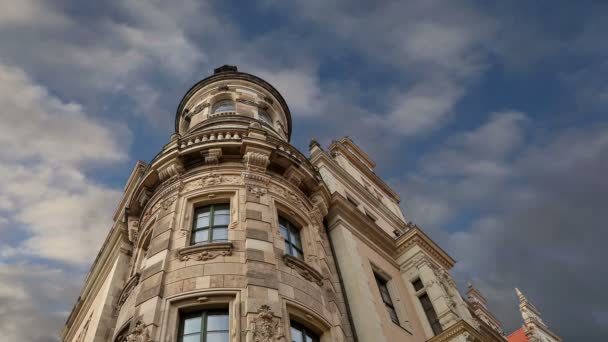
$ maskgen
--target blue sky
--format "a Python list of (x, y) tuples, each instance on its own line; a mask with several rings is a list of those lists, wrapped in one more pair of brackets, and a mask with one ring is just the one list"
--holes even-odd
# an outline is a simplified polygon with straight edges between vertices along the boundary
[(520, 326), (514, 287), (522, 289), (542, 311), (547, 323), (567, 340), (604, 341), (608, 338), (608, 297), (602, 290), (608, 282), (604, 266), (608, 191), (608, 84), (607, 5), (599, 1), (540, 1), (514, 4), (477, 1), (293, 1), (232, 2), (183, 0), (171, 2), (130, 0), (109, 2), (0, 0), (0, 237), (0, 333), (11, 340), (54, 341), (78, 293), (85, 274), (111, 224), (111, 216), (132, 166), (137, 159), (150, 160), (170, 138), (176, 106), (188, 88), (221, 64), (234, 64), (271, 82), (284, 94), (294, 116), (292, 143), (304, 152), (312, 136), (324, 144), (348, 134), (377, 161), (377, 173), (399, 191), (406, 217), (417, 223), (459, 261), (453, 272), (462, 290), (472, 280), (490, 300), (489, 304), (510, 332)]

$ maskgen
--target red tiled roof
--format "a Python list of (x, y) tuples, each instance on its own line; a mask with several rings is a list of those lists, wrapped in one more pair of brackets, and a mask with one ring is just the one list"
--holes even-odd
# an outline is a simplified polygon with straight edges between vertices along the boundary
[(525, 331), (523, 327), (514, 332), (508, 336), (508, 342), (528, 342), (528, 339), (525, 333)]

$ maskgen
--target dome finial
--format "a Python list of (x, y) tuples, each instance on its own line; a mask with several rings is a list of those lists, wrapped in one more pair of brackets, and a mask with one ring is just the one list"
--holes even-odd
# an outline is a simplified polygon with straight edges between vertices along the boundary
[(237, 66), (231, 65), (224, 65), (220, 67), (214, 69), (214, 74), (216, 74), (226, 72), (237, 72), (238, 70)]

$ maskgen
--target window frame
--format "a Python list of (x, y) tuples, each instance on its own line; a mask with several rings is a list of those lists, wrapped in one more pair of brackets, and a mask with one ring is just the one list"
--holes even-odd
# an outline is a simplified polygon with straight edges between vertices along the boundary
[(217, 309), (199, 310), (191, 312), (180, 312), (179, 319), (178, 342), (183, 342), (185, 334), (184, 333), (186, 319), (200, 317), (200, 331), (197, 333), (200, 334), (199, 342), (207, 342), (208, 326), (208, 318), (210, 313), (225, 313), (225, 316), (227, 316), (228, 328), (227, 330), (214, 330), (211, 332), (225, 332), (228, 338), (228, 342), (230, 341), (230, 310), (227, 308), (223, 309)]
[(392, 295), (391, 297), (390, 291), (388, 287), (388, 281), (379, 275), (374, 271), (374, 276), (379, 291), (380, 297), (387, 311), (392, 322), (400, 326), (401, 326), (399, 316), (392, 300)]
[[(234, 100), (230, 99), (220, 99), (215, 102), (212, 107), (211, 114), (212, 115), (222, 113), (231, 112), (235, 112), (236, 110), (236, 104)], [(225, 103), (230, 103), (233, 109), (229, 110), (217, 110)]]
[[(437, 315), (437, 313), (427, 292), (425, 291), (417, 295), (420, 304), (427, 319), (428, 324), (429, 324), (434, 335), (438, 335), (443, 332), (443, 328)], [(422, 301), (423, 296), (428, 302), (428, 306), (426, 309), (423, 299)], [(432, 317), (433, 315), (435, 319), (431, 319), (429, 313), (432, 313)]]
[[(228, 228), (230, 224), (231, 220), (231, 203), (213, 203), (194, 208), (191, 233), (190, 244), (191, 246), (209, 243), (229, 241), (228, 236)], [(216, 207), (220, 207), (218, 206), (223, 206), (227, 207), (228, 213), (228, 223), (225, 225), (215, 225), (215, 213)], [(199, 213), (205, 209), (205, 208), (209, 208), (209, 221), (207, 227), (198, 227), (197, 229)], [(221, 239), (213, 240), (213, 229), (226, 229), (226, 239)], [(196, 242), (196, 233), (203, 230), (208, 230), (207, 241), (202, 241)]]
[(294, 337), (292, 333), (294, 329), (301, 333), (300, 334), (300, 335), (302, 339), (302, 342), (306, 342), (306, 337), (310, 337), (312, 340), (312, 342), (320, 342), (320, 336), (313, 331), (297, 321), (291, 320), (290, 321), (290, 326), (289, 324), (290, 332), (290, 337), (292, 341), (293, 342), (294, 341)]
[[(303, 260), (304, 260), (303, 246), (302, 239), (301, 229), (291, 221), (280, 215), (278, 217), (279, 231), (284, 240), (286, 249), (284, 253), (291, 256)], [(297, 236), (296, 241), (299, 241), (300, 246), (294, 245), (291, 240), (292, 235)], [(293, 250), (295, 249), (300, 255), (294, 255)], [(288, 236), (283, 235), (283, 226)], [(288, 225), (284, 225), (285, 222)]]

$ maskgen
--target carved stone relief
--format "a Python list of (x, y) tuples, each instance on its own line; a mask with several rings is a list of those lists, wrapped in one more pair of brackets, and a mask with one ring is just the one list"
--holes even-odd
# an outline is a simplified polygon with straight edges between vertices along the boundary
[(251, 329), (253, 340), (255, 342), (273, 342), (284, 336), (280, 324), (280, 318), (274, 316), (274, 314), (268, 305), (262, 305), (258, 310), (257, 316), (255, 318), (251, 323)]
[(269, 164), (270, 164), (269, 155), (258, 152), (248, 151), (243, 157), (243, 162), (248, 170), (260, 171), (264, 172)]
[(134, 328), (131, 331), (127, 336), (126, 338), (126, 342), (151, 342), (148, 330), (144, 323), (140, 320), (138, 320), (135, 324)]
[(202, 261), (207, 260), (213, 259), (219, 256), (227, 256), (232, 255), (233, 246), (231, 242), (215, 242), (206, 244), (190, 246), (182, 248), (177, 251), (177, 255), (181, 261), (192, 260)]

